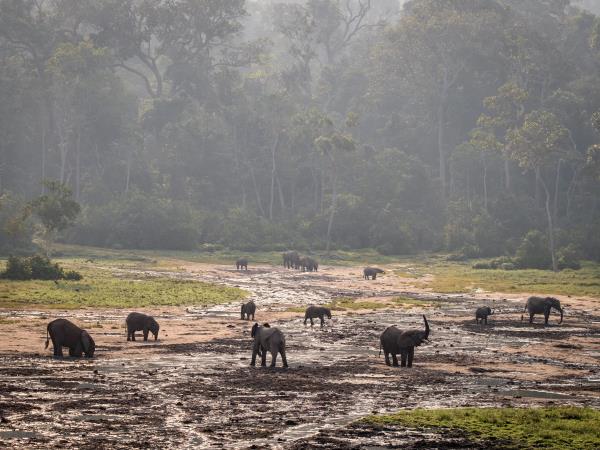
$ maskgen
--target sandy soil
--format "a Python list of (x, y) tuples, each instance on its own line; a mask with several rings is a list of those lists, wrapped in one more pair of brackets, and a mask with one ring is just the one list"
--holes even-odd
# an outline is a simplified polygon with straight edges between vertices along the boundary
[[(145, 272), (152, 275), (219, 282), (249, 290), (258, 307), (256, 319), (280, 327), (287, 337), (289, 369), (249, 368), (251, 341), (249, 335), (250, 323), (239, 319), (239, 303), (202, 308), (158, 308), (150, 311), (161, 323), (160, 339), (155, 342), (126, 342), (124, 320), (128, 310), (0, 311), (0, 447), (15, 448), (365, 448), (414, 448), (501, 447), (501, 443), (472, 443), (459, 435), (409, 432), (392, 428), (377, 428), (350, 424), (366, 414), (390, 412), (401, 408), (428, 407), (566, 404), (600, 406), (600, 314), (597, 299), (563, 298), (569, 311), (560, 327), (554, 315), (548, 327), (519, 320), (525, 296), (482, 293), (476, 297), (438, 295), (413, 286), (414, 280), (385, 275), (374, 281), (362, 280), (360, 268), (322, 267), (318, 273), (302, 273), (268, 265), (237, 273), (231, 267), (177, 262), (178, 272)], [(432, 308), (389, 309), (337, 312), (324, 328), (304, 326), (301, 314), (289, 312), (288, 308), (325, 303), (340, 295), (382, 300), (399, 294), (432, 301)], [(387, 326), (422, 327), (421, 314), (426, 313), (432, 328), (431, 343), (417, 349), (413, 369), (390, 368), (378, 356), (378, 336)], [(43, 350), (46, 323), (56, 317), (68, 317), (88, 329), (98, 343), (94, 360), (52, 360), (52, 349)], [(487, 326), (474, 324), (474, 307), (488, 303), (497, 310)]]

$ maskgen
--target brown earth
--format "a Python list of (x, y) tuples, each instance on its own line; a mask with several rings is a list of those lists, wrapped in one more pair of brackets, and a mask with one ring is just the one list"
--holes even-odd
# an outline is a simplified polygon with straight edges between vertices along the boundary
[[(35, 311), (0, 311), (0, 424), (0, 448), (295, 448), (485, 448), (502, 447), (502, 443), (471, 442), (464, 436), (350, 425), (364, 415), (417, 407), (490, 406), (530, 406), (560, 404), (600, 406), (600, 316), (597, 299), (568, 298), (569, 310), (562, 325), (558, 326), (554, 315), (546, 328), (538, 317), (534, 326), (519, 320), (526, 295), (482, 294), (477, 296), (439, 295), (413, 287), (414, 279), (384, 275), (374, 281), (362, 280), (360, 268), (322, 267), (318, 273), (303, 273), (270, 266), (256, 267), (240, 273), (229, 267), (176, 261), (181, 270), (145, 274), (217, 282), (250, 290), (257, 305), (257, 320), (281, 327), (287, 339), (289, 369), (249, 368), (251, 341), (249, 335), (250, 323), (239, 319), (239, 303), (202, 308), (158, 308), (148, 311), (162, 324), (158, 342), (126, 342), (124, 324), (125, 310)], [(378, 356), (378, 336), (388, 326), (421, 327), (423, 312), (432, 326), (431, 343), (417, 349), (413, 369), (387, 367)], [(52, 348), (44, 350), (46, 322), (59, 316), (68, 317), (88, 329), (98, 343), (94, 360), (52, 360)], [(347, 296), (387, 303), (392, 296), (405, 295), (429, 301), (433, 307), (406, 307), (336, 312), (324, 328), (303, 326), (303, 316), (288, 309), (330, 302), (334, 297)], [(472, 314), (476, 305), (492, 304), (496, 311), (488, 326), (476, 325)]]

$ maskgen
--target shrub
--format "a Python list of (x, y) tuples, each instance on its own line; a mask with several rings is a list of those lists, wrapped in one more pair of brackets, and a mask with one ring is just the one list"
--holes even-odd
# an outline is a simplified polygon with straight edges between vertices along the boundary
[(33, 279), (48, 280), (55, 280), (62, 279), (79, 281), (83, 278), (78, 272), (72, 271), (65, 272), (57, 263), (53, 263), (45, 256), (39, 255), (35, 255), (31, 257), (23, 257), (9, 256), (6, 270), (0, 274), (1, 278), (13, 280), (29, 280)]
[(557, 261), (559, 270), (567, 269), (578, 270), (582, 267), (579, 261), (580, 257), (580, 252), (578, 248), (574, 244), (570, 244), (560, 249), (557, 253)]
[(9, 256), (7, 264), (6, 270), (0, 274), (1, 277), (12, 280), (27, 280), (31, 279), (32, 275), (31, 265), (29, 259), (30, 258), (25, 258), (13, 256)]
[(537, 230), (531, 230), (526, 234), (517, 250), (515, 261), (518, 267), (524, 269), (548, 269), (552, 267), (552, 258), (548, 246), (548, 242), (545, 234)]
[(64, 277), (63, 269), (56, 263), (52, 263), (48, 257), (39, 255), (35, 255), (29, 258), (31, 269), (31, 279), (51, 280), (55, 280), (60, 279)]

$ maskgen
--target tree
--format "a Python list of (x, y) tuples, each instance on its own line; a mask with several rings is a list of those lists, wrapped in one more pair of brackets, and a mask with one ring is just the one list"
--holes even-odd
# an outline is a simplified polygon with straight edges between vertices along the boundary
[(558, 270), (555, 245), (555, 235), (553, 217), (550, 206), (551, 194), (543, 173), (544, 169), (559, 164), (560, 160), (568, 157), (567, 131), (562, 125), (554, 114), (543, 110), (535, 110), (525, 116), (523, 124), (520, 128), (513, 130), (509, 133), (509, 153), (511, 158), (518, 162), (521, 167), (534, 171), (543, 188), (545, 195), (545, 208), (547, 217), (549, 242), (552, 259), (552, 267), (554, 271)]
[(32, 201), (30, 205), (33, 214), (39, 218), (44, 230), (44, 238), (46, 242), (47, 250), (47, 254), (51, 254), (51, 247), (55, 237), (56, 233), (64, 230), (73, 224), (81, 209), (80, 205), (72, 199), (72, 192), (68, 187), (58, 181), (46, 180), (45, 182), (47, 193)]

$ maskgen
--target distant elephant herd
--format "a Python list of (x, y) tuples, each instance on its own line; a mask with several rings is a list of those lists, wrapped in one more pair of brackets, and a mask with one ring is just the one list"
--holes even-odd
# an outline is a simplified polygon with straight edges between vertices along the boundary
[[(400, 367), (412, 367), (415, 348), (428, 341), (430, 330), (429, 323), (423, 314), (425, 329), (399, 329), (394, 326), (387, 327), (380, 336), (380, 354), (383, 350), (385, 362), (388, 366), (399, 366), (397, 356), (400, 355)], [(56, 319), (47, 325), (46, 349), (52, 339), (55, 357), (63, 357), (62, 348), (68, 347), (70, 357), (81, 357), (83, 353), (87, 357), (94, 357), (95, 343), (89, 333), (66, 319)], [(266, 323), (262, 325), (255, 323), (250, 331), (253, 340), (251, 366), (255, 366), (257, 356), (261, 356), (261, 365), (266, 366), (267, 352), (271, 353), (271, 367), (275, 367), (278, 353), (280, 353), (283, 367), (288, 367), (286, 355), (286, 340), (282, 331)], [(127, 341), (135, 341), (135, 331), (142, 331), (144, 341), (148, 340), (149, 333), (153, 333), (154, 341), (158, 339), (160, 326), (153, 317), (133, 311), (126, 317)], [(563, 310), (558, 299), (551, 297), (537, 297), (533, 296), (528, 298), (523, 312), (529, 312), (529, 323), (533, 323), (534, 314), (543, 314), (547, 326), (551, 310), (554, 309), (561, 313), (559, 324), (563, 321)], [(299, 256), (297, 252), (286, 252), (283, 256), (285, 267), (312, 271), (317, 271), (318, 264), (313, 258)], [(326, 318), (332, 319), (331, 309), (321, 306), (310, 305), (305, 309), (304, 326), (310, 319), (310, 325), (314, 326), (314, 319), (319, 319), (322, 328)], [(241, 320), (255, 320), (256, 304), (251, 300), (241, 305)], [(488, 316), (495, 314), (488, 305), (475, 309), (475, 323), (487, 325)], [(384, 273), (381, 269), (366, 267), (364, 271), (364, 279), (374, 279), (378, 273)], [(240, 259), (235, 263), (238, 269), (243, 267), (247, 270), (248, 260)]]

